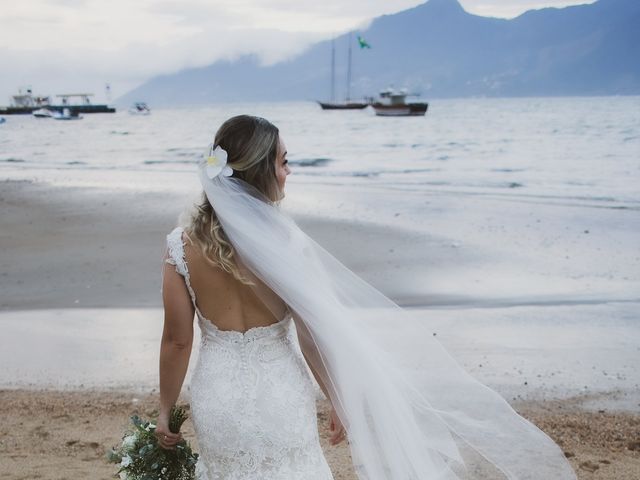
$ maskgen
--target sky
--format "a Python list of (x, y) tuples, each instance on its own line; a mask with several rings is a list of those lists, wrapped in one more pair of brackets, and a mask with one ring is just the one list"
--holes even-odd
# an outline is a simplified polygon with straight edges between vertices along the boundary
[[(185, 68), (206, 66), (220, 59), (232, 59), (244, 54), (257, 54), (263, 63), (270, 64), (296, 55), (312, 44), (353, 29), (364, 29), (373, 18), (385, 14), (391, 14), (422, 4), (425, 0), (276, 0), (0, 0), (0, 106), (9, 104), (10, 96), (22, 88), (31, 88), (35, 94), (53, 95), (61, 93), (95, 93), (98, 101), (106, 100), (105, 84), (109, 84), (112, 100), (156, 75), (173, 73)], [(459, 0), (465, 10), (476, 15), (511, 18), (531, 9), (593, 3), (594, 0)]]

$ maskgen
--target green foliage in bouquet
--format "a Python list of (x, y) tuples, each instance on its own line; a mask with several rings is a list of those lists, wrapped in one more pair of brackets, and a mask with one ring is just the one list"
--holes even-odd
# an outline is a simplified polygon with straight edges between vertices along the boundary
[[(132, 426), (123, 436), (122, 445), (109, 451), (107, 457), (109, 462), (121, 464), (118, 473), (121, 480), (195, 480), (195, 468), (199, 454), (193, 452), (188, 442), (183, 440), (177, 444), (175, 450), (165, 450), (159, 444), (155, 434), (156, 424), (149, 421), (144, 421), (135, 414), (131, 419)], [(178, 433), (183, 423), (188, 417), (183, 407), (174, 407), (170, 413), (169, 429), (174, 433)]]

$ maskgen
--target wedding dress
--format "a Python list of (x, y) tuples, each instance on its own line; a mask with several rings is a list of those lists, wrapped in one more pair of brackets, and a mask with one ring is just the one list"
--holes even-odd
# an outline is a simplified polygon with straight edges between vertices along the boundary
[(281, 320), (271, 325), (251, 328), (245, 332), (221, 330), (203, 315), (197, 306), (184, 253), (183, 228), (177, 227), (167, 237), (168, 257), (166, 261), (176, 267), (176, 271), (183, 276), (194, 306), (201, 334), (198, 360), (191, 379), (191, 413), (200, 453), (197, 469), (198, 479), (209, 480), (328, 480), (334, 479), (319, 444), (314, 386), (291, 325), (292, 319), (288, 310)]

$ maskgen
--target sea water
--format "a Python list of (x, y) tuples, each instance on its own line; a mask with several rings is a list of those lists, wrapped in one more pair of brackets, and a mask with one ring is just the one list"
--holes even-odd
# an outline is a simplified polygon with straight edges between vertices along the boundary
[(372, 187), (394, 191), (424, 191), (498, 196), (546, 201), (584, 202), (605, 207), (638, 208), (640, 204), (640, 97), (486, 99), (433, 100), (425, 117), (387, 118), (377, 117), (370, 108), (363, 111), (323, 111), (313, 102), (282, 103), (229, 104), (192, 108), (156, 109), (148, 116), (134, 116), (121, 109), (115, 114), (93, 114), (76, 121), (60, 121), (23, 116), (7, 116), (8, 122), (0, 126), (0, 178), (85, 181), (89, 184), (99, 177), (102, 185), (117, 186), (120, 178), (134, 179), (137, 188), (150, 187), (156, 173), (192, 172), (222, 122), (232, 115), (243, 113), (264, 116), (277, 125), (286, 144), (293, 173), (290, 183)]
[[(118, 113), (85, 115), (82, 120), (64, 121), (12, 115), (0, 128), (0, 178), (112, 189), (150, 190), (177, 193), (177, 199), (200, 191), (195, 170), (220, 124), (232, 115), (247, 113), (266, 117), (279, 127), (293, 172), (287, 180), (287, 198), (282, 206), (302, 215), (316, 215), (407, 228), (429, 235), (428, 249), (442, 261), (430, 263), (430, 275), (438, 277), (432, 295), (466, 291), (478, 296), (536, 297), (556, 295), (565, 299), (579, 291), (593, 299), (638, 299), (640, 284), (640, 96), (630, 97), (485, 99), (433, 100), (425, 117), (377, 117), (370, 108), (363, 111), (323, 111), (313, 102), (225, 104), (195, 108), (154, 109), (150, 116), (134, 116), (121, 109)], [(461, 264), (470, 271), (459, 271)]]
[[(426, 117), (380, 118), (370, 111), (325, 112), (311, 102), (264, 104), (228, 104), (195, 108), (155, 109), (149, 117), (133, 116), (126, 113), (85, 115), (83, 119), (68, 122), (13, 115), (0, 128), (0, 179), (140, 191), (178, 190), (179, 195), (198, 188), (195, 169), (219, 125), (231, 115), (246, 113), (264, 116), (277, 125), (286, 144), (292, 170), (287, 185), (287, 200), (304, 213), (344, 217), (357, 229), (360, 220), (410, 228), (424, 233), (370, 252), (367, 245), (335, 250), (335, 254), (357, 271), (359, 263), (378, 273), (368, 279), (389, 294), (410, 294), (431, 306), (422, 313), (441, 339), (472, 373), (506, 394), (515, 385), (517, 394), (559, 389), (567, 394), (610, 390), (637, 391), (640, 268), (640, 97), (463, 99), (432, 101)], [(8, 373), (0, 378), (0, 385), (46, 385), (54, 379), (63, 385), (156, 385), (157, 348), (159, 311), (42, 311), (0, 314), (0, 322), (9, 338), (28, 339), (40, 348), (52, 348), (57, 364), (34, 364), (20, 342), (11, 343), (4, 357)], [(115, 361), (114, 368), (96, 375), (105, 361)], [(47, 341), (51, 331), (60, 332), (57, 345)], [(362, 241), (369, 230), (363, 227), (361, 235), (344, 242)], [(93, 329), (84, 329), (87, 316), (94, 318)], [(83, 370), (68, 368), (82, 358)], [(323, 232), (326, 237), (345, 235), (339, 232)], [(408, 259), (417, 249), (426, 254)], [(77, 358), (62, 354), (79, 351)], [(132, 358), (130, 344), (137, 345)]]

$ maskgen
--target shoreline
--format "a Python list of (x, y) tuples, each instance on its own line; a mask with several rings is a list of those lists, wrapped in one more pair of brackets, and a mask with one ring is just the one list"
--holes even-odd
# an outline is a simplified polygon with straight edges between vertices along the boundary
[[(591, 396), (590, 408), (635, 412), (640, 411), (640, 372), (636, 369), (640, 329), (633, 317), (638, 305), (609, 304), (579, 306), (442, 309), (412, 309), (411, 313), (434, 335), (462, 368), (511, 402), (565, 400), (574, 397)], [(0, 372), (0, 388), (70, 390), (90, 388), (111, 389), (127, 388), (143, 391), (156, 387), (163, 313), (161, 308), (74, 308), (12, 311), (0, 311), (0, 328), (3, 332), (0, 360), (4, 367)], [(200, 328), (194, 327), (193, 347), (183, 390), (187, 390), (199, 352)]]

